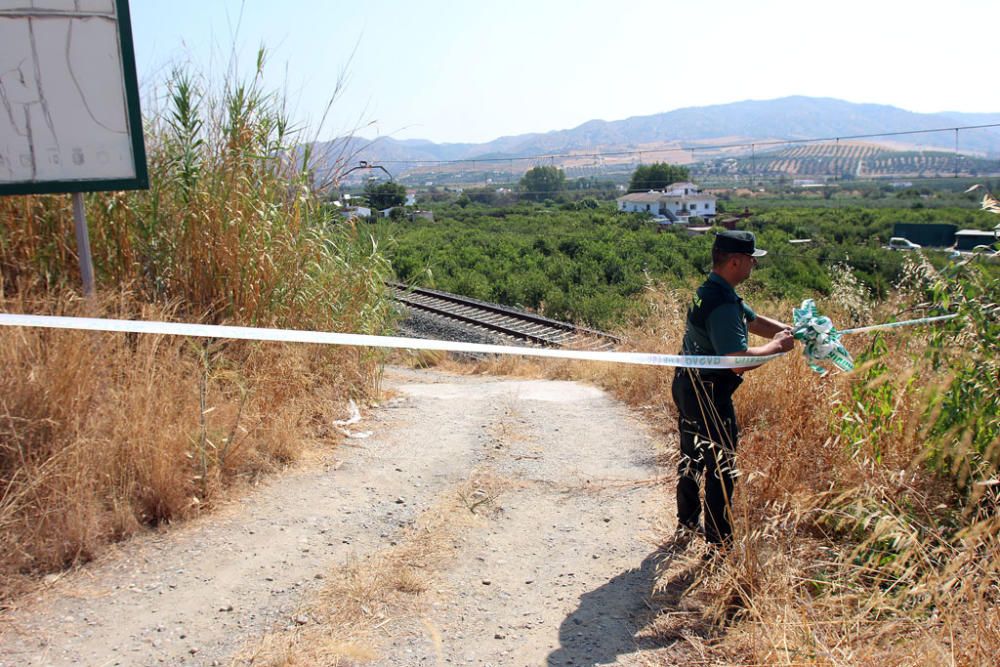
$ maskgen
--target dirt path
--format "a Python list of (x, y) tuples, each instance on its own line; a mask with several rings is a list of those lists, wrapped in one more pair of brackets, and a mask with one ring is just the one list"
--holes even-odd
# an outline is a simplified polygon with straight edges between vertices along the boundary
[(221, 665), (267, 632), (309, 623), (299, 607), (334, 572), (400, 541), (423, 511), (467, 486), (473, 476), (495, 480), (495, 493), (469, 497), (469, 509), (490, 509), (489, 517), (455, 528), (455, 549), (431, 578), (435, 583), (420, 614), (393, 620), (378, 637), (376, 665), (472, 664), (481, 665), (633, 664), (637, 647), (635, 636), (652, 587), (654, 540), (650, 524), (668, 500), (660, 487), (642, 482), (658, 475), (650, 432), (624, 407), (597, 389), (576, 383), (452, 376), (436, 372), (388, 369), (385, 388), (396, 395), (351, 428), (374, 432), (368, 439), (352, 439), (323, 462), (273, 480), (241, 502), (180, 529), (136, 539), (96, 563), (61, 578), (0, 623), (0, 665)]

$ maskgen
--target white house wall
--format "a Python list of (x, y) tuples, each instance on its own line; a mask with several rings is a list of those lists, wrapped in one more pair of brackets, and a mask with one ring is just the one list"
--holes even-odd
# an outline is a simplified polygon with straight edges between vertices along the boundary
[(620, 212), (629, 212), (650, 213), (654, 215), (661, 215), (668, 211), (679, 217), (695, 216), (706, 217), (713, 217), (717, 214), (715, 198), (703, 195), (683, 196), (683, 188), (671, 195), (665, 194), (653, 202), (642, 201), (638, 202), (619, 199), (616, 206)]

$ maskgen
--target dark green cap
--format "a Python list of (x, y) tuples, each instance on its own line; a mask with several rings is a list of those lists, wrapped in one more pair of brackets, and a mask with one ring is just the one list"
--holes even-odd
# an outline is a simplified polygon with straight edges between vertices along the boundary
[(728, 230), (717, 233), (713, 248), (728, 253), (738, 253), (751, 255), (755, 257), (760, 257), (766, 255), (767, 251), (756, 248), (754, 233), (747, 231)]

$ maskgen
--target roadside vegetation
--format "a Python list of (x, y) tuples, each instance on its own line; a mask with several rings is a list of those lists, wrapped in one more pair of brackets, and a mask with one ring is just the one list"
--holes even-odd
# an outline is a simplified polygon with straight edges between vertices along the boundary
[[(475, 204), (435, 204), (435, 221), (380, 222), (375, 225), (400, 280), (537, 311), (549, 317), (580, 322), (597, 328), (616, 328), (642, 315), (646, 304), (638, 298), (649, 285), (660, 284), (671, 288), (690, 286), (704, 276), (710, 263), (711, 235), (691, 236), (682, 228), (661, 230), (644, 215), (617, 213), (610, 204), (588, 199), (546, 204), (525, 203), (504, 207)], [(787, 206), (753, 207), (754, 214), (741, 225), (758, 233), (761, 246), (770, 251), (746, 287), (766, 297), (795, 299), (831, 293), (833, 267), (848, 266), (862, 285), (879, 298), (885, 298), (902, 275), (903, 254), (883, 249), (896, 222), (949, 222), (964, 228), (991, 228), (989, 214), (973, 207), (926, 210), (868, 208), (858, 202), (827, 211)], [(946, 264), (946, 253), (929, 251), (926, 255), (937, 267)]]
[(737, 400), (746, 431), (740, 452), (742, 489), (736, 498), (742, 533), (732, 553), (714, 570), (704, 571), (689, 593), (702, 601), (706, 627), (681, 629), (666, 615), (653, 623), (652, 631), (666, 637), (679, 630), (722, 661), (762, 664), (987, 664), (1000, 647), (1000, 619), (995, 612), (1000, 594), (1000, 522), (997, 490), (1000, 455), (1000, 322), (997, 317), (1000, 289), (997, 279), (976, 262), (940, 272), (921, 262), (908, 267), (895, 295), (881, 303), (870, 303), (849, 278), (826, 307), (843, 326), (856, 322), (859, 303), (876, 322), (908, 312), (920, 305), (944, 307), (960, 314), (954, 321), (932, 327), (853, 337), (850, 343), (861, 364), (853, 374), (820, 377), (799, 360), (759, 370)]
[[(373, 393), (379, 376), (379, 356), (359, 349), (11, 328), (0, 328), (0, 534), (0, 605), (32, 577), (93, 558), (107, 544), (143, 529), (191, 517), (216, 503), (225, 488), (248, 482), (295, 459), (311, 442), (325, 439), (330, 421), (345, 413), (346, 398)], [(284, 115), (281, 99), (261, 88), (259, 79), (228, 82), (222, 92), (203, 91), (200, 78), (181, 70), (169, 77), (161, 109), (147, 120), (146, 139), (151, 184), (148, 191), (88, 194), (85, 199), (100, 297), (81, 300), (69, 196), (0, 197), (0, 309), (9, 312), (91, 316), (382, 333), (390, 321), (382, 281), (390, 270), (369, 237), (351, 225), (335, 224), (308, 188), (310, 174), (292, 147), (301, 140)]]

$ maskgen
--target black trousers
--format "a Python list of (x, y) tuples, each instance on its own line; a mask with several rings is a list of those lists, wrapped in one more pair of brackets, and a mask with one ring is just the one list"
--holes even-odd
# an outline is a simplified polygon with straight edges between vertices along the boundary
[(679, 412), (680, 458), (678, 469), (677, 497), (678, 519), (680, 524), (693, 528), (698, 525), (701, 508), (699, 497), (700, 479), (705, 478), (705, 537), (711, 543), (726, 543), (732, 538), (731, 507), (735, 477), (734, 458), (739, 431), (732, 399), (733, 394), (742, 382), (741, 377), (729, 371), (702, 375), (698, 370), (677, 368), (672, 386), (672, 395)]

